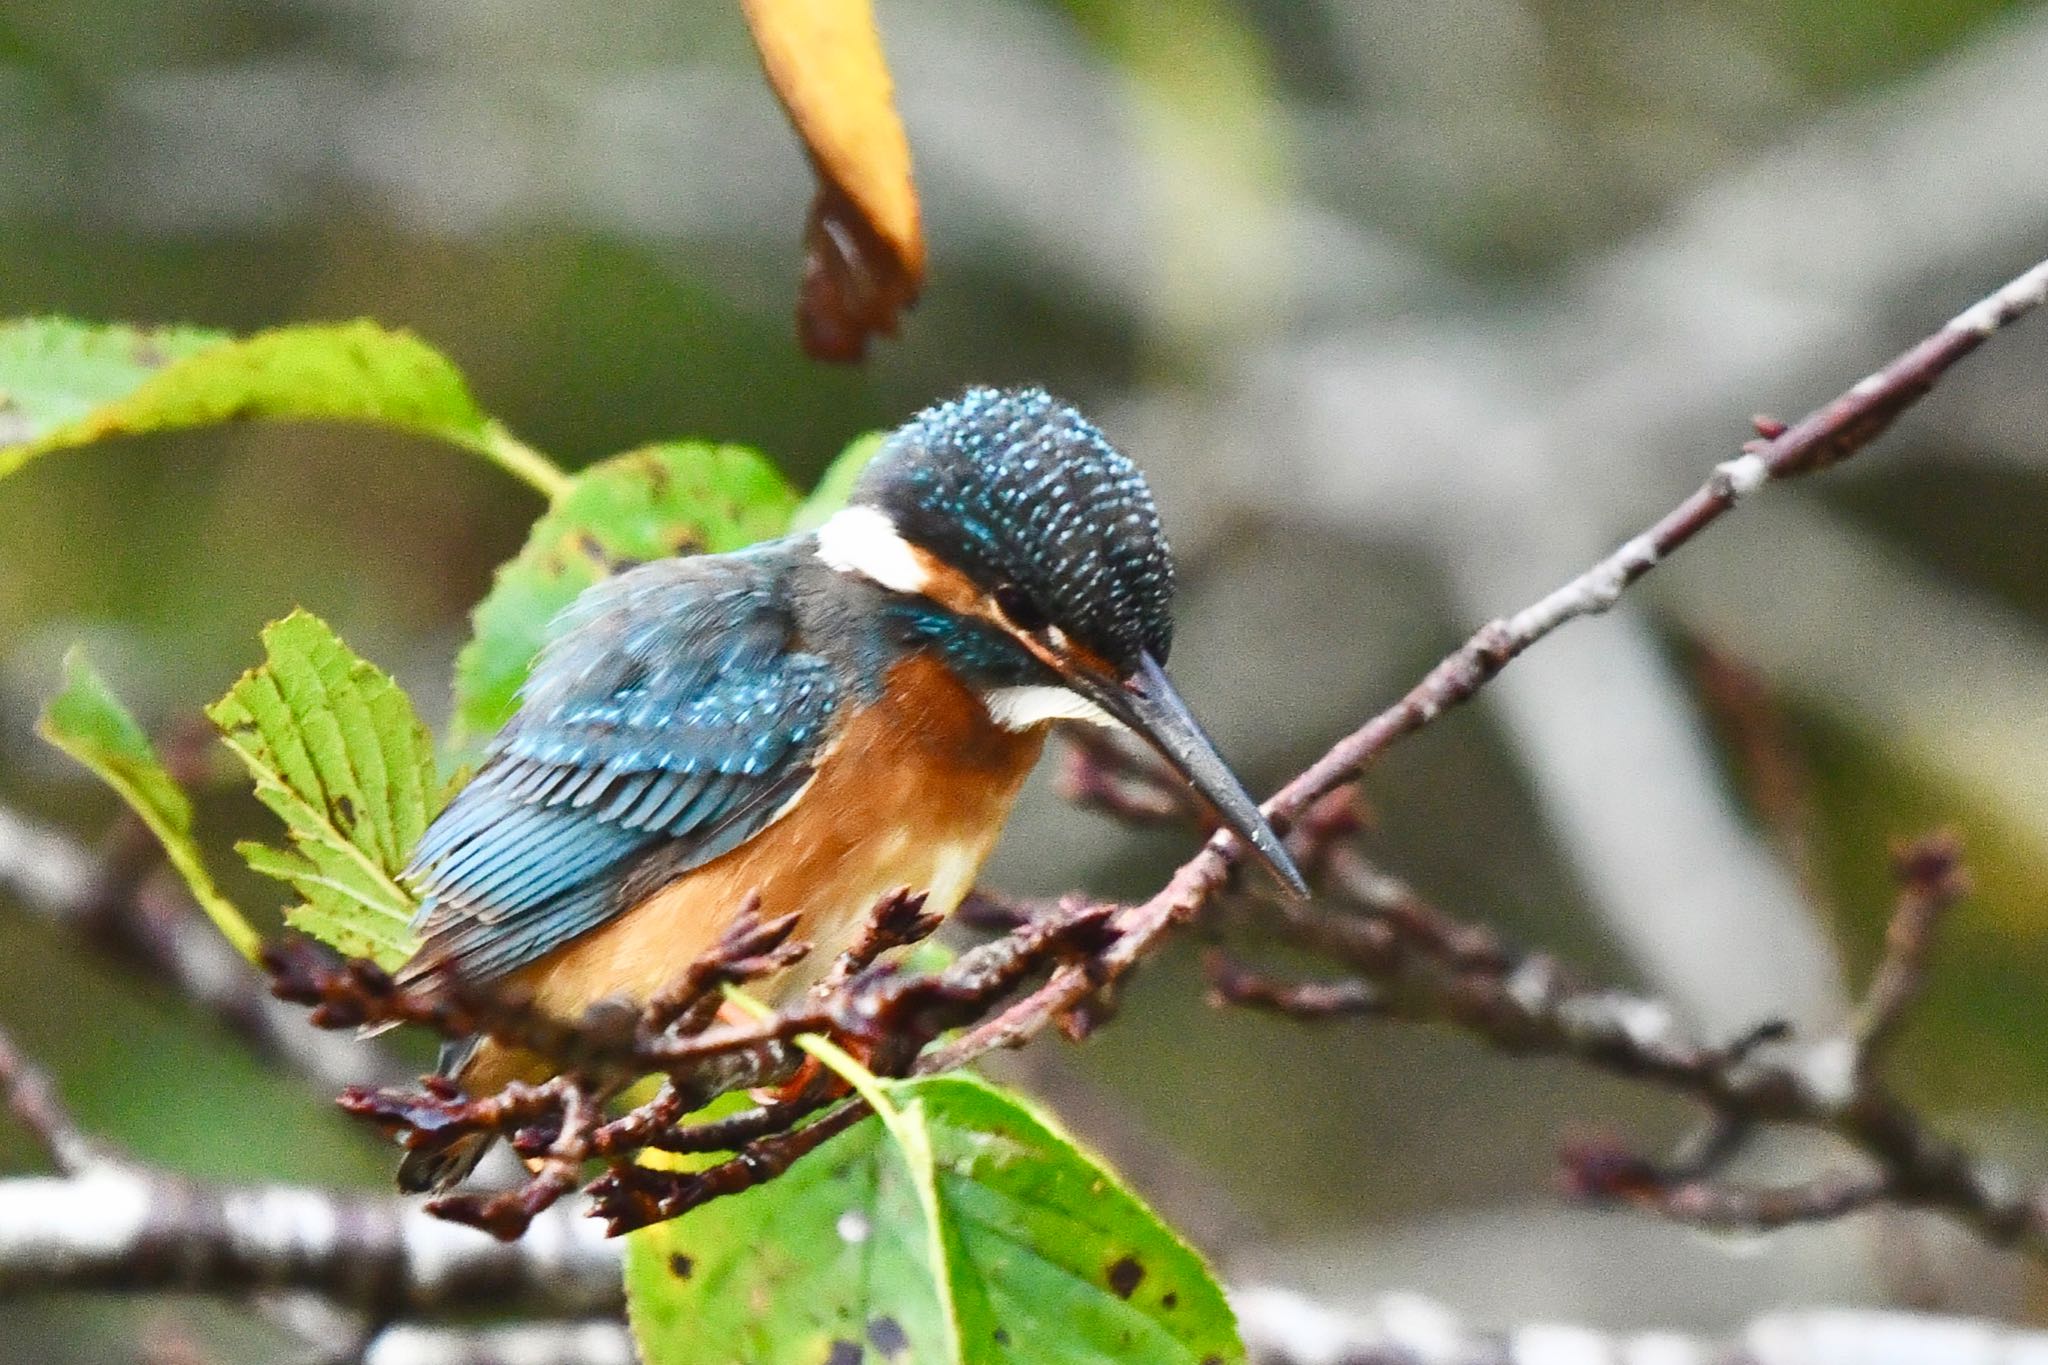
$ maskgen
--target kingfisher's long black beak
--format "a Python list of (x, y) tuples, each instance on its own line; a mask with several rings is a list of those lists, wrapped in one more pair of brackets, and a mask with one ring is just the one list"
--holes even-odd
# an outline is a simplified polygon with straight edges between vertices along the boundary
[(1081, 669), (1068, 676), (1071, 685), (1155, 748), (1215, 810), (1223, 823), (1247, 843), (1289, 892), (1298, 897), (1307, 897), (1308, 887), (1281, 841), (1170, 682), (1162, 666), (1147, 653), (1133, 677), (1120, 681), (1090, 677)]

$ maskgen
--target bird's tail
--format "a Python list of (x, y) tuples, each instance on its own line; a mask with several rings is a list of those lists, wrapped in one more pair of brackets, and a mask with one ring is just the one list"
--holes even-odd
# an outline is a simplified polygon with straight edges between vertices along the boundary
[(405, 1194), (446, 1193), (466, 1179), (488, 1151), (493, 1139), (486, 1135), (470, 1134), (457, 1139), (446, 1146), (410, 1151), (402, 1158), (397, 1171), (397, 1185)]
[[(444, 1145), (408, 1151), (401, 1161), (396, 1176), (398, 1188), (405, 1193), (446, 1193), (465, 1180), (487, 1153), (494, 1139), (489, 1134), (466, 1134)], [(452, 1079), (460, 1078), (475, 1059), (481, 1039), (471, 1038), (442, 1044), (435, 1074)]]

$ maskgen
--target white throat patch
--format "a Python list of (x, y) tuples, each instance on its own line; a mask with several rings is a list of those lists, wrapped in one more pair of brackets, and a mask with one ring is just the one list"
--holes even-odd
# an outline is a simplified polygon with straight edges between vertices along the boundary
[(888, 515), (871, 507), (853, 506), (837, 512), (816, 530), (818, 558), (839, 572), (861, 575), (889, 590), (907, 594), (921, 593), (930, 583), (930, 576), (918, 553), (898, 532)]
[(1065, 687), (1045, 685), (1024, 685), (997, 688), (983, 693), (984, 706), (997, 725), (1012, 731), (1023, 731), (1048, 722), (1065, 719), (1086, 721), (1109, 729), (1124, 729), (1122, 723), (1094, 703)]

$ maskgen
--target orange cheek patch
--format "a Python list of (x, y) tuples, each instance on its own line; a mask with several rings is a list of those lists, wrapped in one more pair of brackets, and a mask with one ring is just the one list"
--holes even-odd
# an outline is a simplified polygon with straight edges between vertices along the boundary
[(920, 594), (958, 614), (992, 620), (996, 619), (986, 595), (962, 572), (945, 564), (923, 549), (913, 546), (912, 550), (927, 578)]

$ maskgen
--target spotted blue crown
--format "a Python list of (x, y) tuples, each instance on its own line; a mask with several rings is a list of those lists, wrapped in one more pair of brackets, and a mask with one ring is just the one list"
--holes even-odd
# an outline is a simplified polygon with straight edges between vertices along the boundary
[(1145, 475), (1076, 410), (1037, 388), (1006, 390), (976, 387), (955, 400), (928, 408), (895, 432), (865, 472), (852, 500), (887, 512), (899, 533), (990, 590), (1007, 585), (1023, 592), (1050, 622), (1121, 668), (1134, 668), (1142, 651), (1164, 662), (1172, 641), (1173, 562)]

